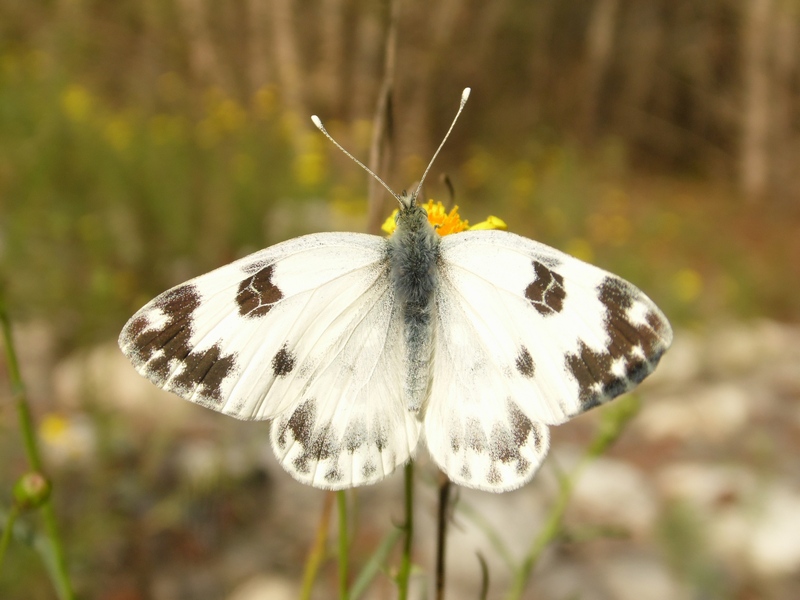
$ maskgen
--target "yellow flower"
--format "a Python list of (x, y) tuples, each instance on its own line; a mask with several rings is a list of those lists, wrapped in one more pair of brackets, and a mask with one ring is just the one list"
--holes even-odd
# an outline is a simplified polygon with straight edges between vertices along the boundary
[(689, 268), (684, 268), (677, 272), (674, 277), (673, 282), (675, 293), (678, 299), (686, 303), (691, 303), (699, 297), (702, 291), (703, 285), (703, 280), (701, 275), (696, 270)]
[(69, 428), (69, 422), (63, 417), (56, 414), (47, 414), (42, 420), (39, 429), (40, 435), (46, 443), (56, 443), (61, 440)]
[(74, 122), (82, 122), (89, 116), (93, 103), (93, 98), (87, 89), (77, 84), (74, 84), (67, 87), (61, 94), (61, 102), (62, 108), (67, 117)]
[[(441, 202), (430, 200), (422, 207), (427, 211), (429, 221), (439, 235), (443, 236), (468, 230), (507, 229), (506, 223), (496, 216), (490, 216), (485, 220), (471, 227), (467, 220), (462, 220), (458, 212), (458, 206), (454, 206), (448, 214)], [(399, 209), (395, 209), (382, 226), (382, 230), (391, 235), (396, 227), (396, 216)]]
[(133, 135), (133, 131), (130, 120), (123, 116), (115, 116), (108, 120), (104, 127), (103, 134), (108, 143), (116, 150), (120, 152), (128, 148), (131, 142)]

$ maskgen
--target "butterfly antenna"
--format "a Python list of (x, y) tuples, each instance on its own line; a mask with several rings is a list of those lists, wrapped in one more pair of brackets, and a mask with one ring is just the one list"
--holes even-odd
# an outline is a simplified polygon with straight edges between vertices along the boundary
[(459, 108), (447, 132), (428, 165), (412, 197), (415, 201), (422, 187), (423, 183), (435, 160), (447, 140), (469, 97), (471, 89), (467, 86), (462, 93)]
[(400, 202), (402, 207), (403, 204), (399, 196), (374, 172), (349, 152), (330, 135), (322, 123), (318, 116), (312, 114), (311, 119), (315, 126), (337, 147), (347, 156), (362, 168), (387, 189), (392, 196)]

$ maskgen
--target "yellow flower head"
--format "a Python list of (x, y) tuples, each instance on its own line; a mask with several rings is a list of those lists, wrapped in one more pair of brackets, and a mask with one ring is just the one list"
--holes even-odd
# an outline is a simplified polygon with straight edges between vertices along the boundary
[[(429, 221), (439, 235), (443, 236), (468, 230), (507, 229), (506, 223), (496, 216), (489, 216), (486, 220), (469, 227), (468, 220), (462, 220), (458, 212), (458, 206), (454, 206), (448, 214), (441, 202), (430, 200), (423, 207), (427, 213)], [(382, 225), (382, 230), (391, 235), (396, 227), (396, 216), (399, 209), (395, 209)]]

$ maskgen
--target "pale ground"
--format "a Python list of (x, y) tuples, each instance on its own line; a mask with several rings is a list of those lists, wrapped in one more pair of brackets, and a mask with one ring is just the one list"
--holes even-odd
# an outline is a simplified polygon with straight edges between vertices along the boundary
[[(694, 598), (800, 598), (800, 470), (796, 455), (800, 444), (800, 328), (766, 320), (748, 323), (726, 323), (702, 332), (679, 331), (659, 370), (641, 387), (642, 409), (610, 453), (593, 463), (578, 481), (566, 519), (567, 537), (548, 548), (536, 570), (526, 598), (600, 600), (678, 600)], [(238, 422), (195, 406), (158, 390), (136, 374), (112, 342), (60, 361), (47, 362), (52, 352), (44, 328), (29, 325), (16, 331), (25, 373), (44, 436), (45, 453), (53, 470), (92, 470), (108, 440), (97, 429), (97, 410), (124, 424), (122, 439), (141, 478), (160, 469), (151, 462), (166, 461), (179, 488), (205, 494), (222, 480), (231, 495), (253, 494), (253, 505), (231, 535), (217, 534), (196, 554), (159, 546), (159, 558), (147, 562), (146, 593), (135, 593), (143, 578), (133, 578), (130, 597), (247, 600), (296, 598), (303, 560), (314, 534), (324, 493), (298, 484), (282, 471), (269, 451), (265, 424)], [(555, 430), (550, 458), (532, 483), (520, 490), (500, 495), (461, 490), (457, 498), (493, 527), (515, 561), (522, 559), (551, 507), (555, 489), (554, 464), (569, 472), (589, 442), (600, 418), (597, 410)], [(457, 509), (451, 526), (448, 550), (448, 598), (476, 598), (480, 579), (477, 552), (485, 557), (490, 571), (490, 598), (502, 598), (511, 580), (509, 567), (472, 518)], [(359, 491), (355, 559), (362, 562), (394, 523), (402, 522), (402, 477), (397, 474), (387, 481)], [(420, 593), (431, 581), (434, 559), (435, 503), (434, 472), (423, 451), (419, 456), (414, 560), (421, 568), (414, 581)], [(178, 529), (202, 528), (203, 514), (186, 517), (170, 496), (174, 488), (151, 491), (145, 521), (152, 526), (145, 541)], [(324, 570), (315, 598), (335, 597), (335, 569)], [(396, 594), (384, 575), (368, 597), (391, 598)], [(111, 551), (124, 552), (128, 539), (111, 544)], [(114, 576), (124, 578), (124, 567), (112, 560)], [(0, 413), (8, 427), (14, 414)], [(136, 472), (122, 473), (121, 479), (138, 477)]]

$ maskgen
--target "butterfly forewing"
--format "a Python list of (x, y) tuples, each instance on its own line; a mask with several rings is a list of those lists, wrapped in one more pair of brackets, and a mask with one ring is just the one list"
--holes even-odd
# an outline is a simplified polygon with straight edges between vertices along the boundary
[(284, 468), (301, 481), (320, 487), (336, 489), (380, 480), (408, 459), (416, 444), (420, 426), (415, 415), (403, 410), (402, 381), (406, 360), (399, 313), (389, 281), (384, 239), (360, 234), (316, 234), (278, 244), (165, 292), (140, 310), (123, 329), (119, 344), (139, 371), (161, 387), (204, 406), (243, 419), (274, 419), (271, 436), (274, 450)]
[(510, 490), (528, 481), (547, 450), (547, 425), (558, 424), (633, 387), (652, 371), (673, 337), (665, 317), (645, 295), (622, 279), (537, 242), (501, 231), (476, 231), (445, 237), (441, 243), (440, 282), (437, 303), (437, 337), (430, 403), (425, 422), (426, 440), (433, 456), (454, 480), (467, 486), (496, 491)]

